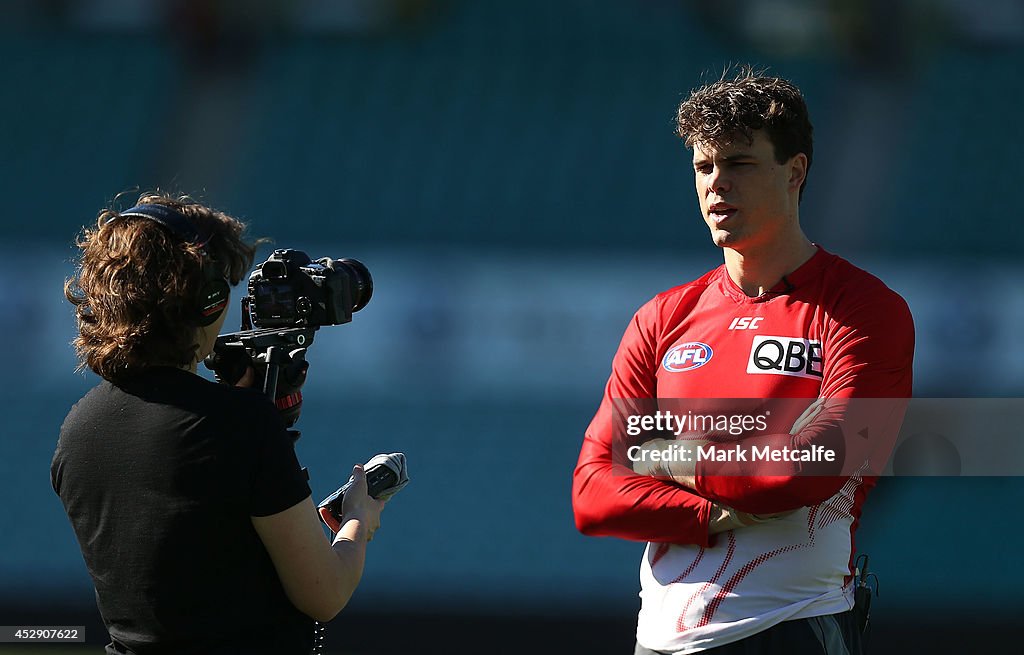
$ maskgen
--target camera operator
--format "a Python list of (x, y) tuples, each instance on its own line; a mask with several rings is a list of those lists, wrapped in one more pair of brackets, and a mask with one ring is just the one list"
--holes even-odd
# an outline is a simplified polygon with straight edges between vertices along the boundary
[[(273, 402), (257, 390), (209, 382), (195, 373), (197, 364), (211, 351), (224, 320), (230, 285), (238, 284), (252, 264), (256, 246), (242, 238), (244, 226), (232, 217), (182, 198), (146, 193), (135, 208), (122, 212), (101, 210), (96, 226), (84, 231), (77, 244), (81, 251), (78, 271), (65, 285), (65, 296), (75, 305), (79, 334), (74, 342), (81, 362), (104, 379), (72, 408), (63, 424), (51, 469), (52, 483), (70, 519), (95, 586), (100, 612), (111, 637), (106, 653), (275, 653), (309, 653), (313, 644), (314, 620), (328, 622), (345, 606), (361, 579), (367, 543), (379, 525), (383, 502), (368, 496), (363, 467), (354, 467), (355, 486), (344, 496), (341, 525), (332, 543), (325, 538), (304, 472), (298, 464), (292, 441)], [(252, 383), (251, 370), (240, 384)]]

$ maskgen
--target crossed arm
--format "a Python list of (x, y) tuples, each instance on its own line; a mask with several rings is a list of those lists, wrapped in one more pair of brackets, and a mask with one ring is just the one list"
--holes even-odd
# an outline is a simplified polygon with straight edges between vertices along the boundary
[[(696, 466), (671, 471), (664, 479), (639, 474), (615, 452), (616, 399), (656, 399), (657, 340), (649, 313), (642, 321), (644, 307), (634, 317), (617, 352), (602, 403), (585, 436), (573, 480), (572, 501), (577, 528), (585, 534), (655, 542), (707, 545), (710, 535), (824, 501), (836, 493), (847, 478), (841, 475), (751, 475), (733, 470), (731, 475), (719, 475)], [(855, 307), (835, 323), (826, 347), (826, 367), (819, 398), (841, 403), (854, 398), (909, 398), (913, 349), (913, 323), (905, 303), (894, 293), (882, 302)], [(779, 442), (803, 443), (822, 405), (813, 403), (788, 434), (767, 435)], [(902, 415), (891, 417), (897, 428)]]
[[(588, 536), (613, 536), (630, 540), (687, 544), (707, 546), (711, 535), (772, 520), (792, 512), (803, 504), (781, 507), (775, 506), (758, 514), (738, 510), (724, 502), (708, 498), (698, 491), (695, 463), (677, 463), (663, 469), (642, 461), (634, 463), (631, 468), (617, 460), (611, 440), (601, 440), (587, 432), (573, 480), (573, 505), (577, 528)], [(813, 403), (794, 425), (794, 430), (801, 429), (811, 422), (820, 409), (820, 403)], [(657, 439), (644, 443), (644, 448), (661, 449), (668, 441)], [(826, 498), (833, 495), (841, 482), (831, 489), (833, 483), (826, 483), (825, 491), (818, 491)], [(604, 419), (603, 412), (613, 411), (604, 403), (594, 422)]]

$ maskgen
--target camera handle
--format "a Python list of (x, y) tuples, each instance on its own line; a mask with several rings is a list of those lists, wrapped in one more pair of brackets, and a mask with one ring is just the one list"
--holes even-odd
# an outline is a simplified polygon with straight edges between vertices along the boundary
[[(262, 359), (266, 360), (265, 373), (263, 383), (263, 393), (278, 405), (278, 408), (283, 410), (276, 397), (281, 367), (292, 365), (292, 358), (287, 348), (279, 345), (272, 345), (267, 347)], [(290, 428), (287, 432), (295, 443), (301, 436), (301, 432)], [(297, 398), (301, 399), (301, 395), (296, 394)], [(308, 480), (308, 471), (306, 475)]]
[[(276, 328), (244, 329), (238, 332), (218, 335), (213, 351), (204, 361), (206, 366), (217, 374), (219, 380), (227, 379), (230, 384), (238, 380), (250, 360), (258, 359), (265, 368), (263, 372), (262, 391), (283, 411), (276, 398), (282, 366), (286, 367), (286, 376), (290, 376), (296, 360), (291, 353), (309, 348), (313, 342), (317, 327)], [(240, 359), (244, 359), (241, 369), (234, 372), (234, 380), (229, 372)], [(292, 399), (292, 409), (301, 396), (296, 393)], [(294, 440), (299, 438), (298, 431), (288, 430)], [(296, 384), (293, 380), (285, 384)], [(303, 365), (309, 366), (304, 360)]]
[(283, 365), (287, 365), (290, 360), (288, 352), (282, 346), (276, 345), (270, 345), (265, 352), (266, 365), (263, 386), (263, 393), (273, 400), (276, 398), (276, 393), (280, 368)]

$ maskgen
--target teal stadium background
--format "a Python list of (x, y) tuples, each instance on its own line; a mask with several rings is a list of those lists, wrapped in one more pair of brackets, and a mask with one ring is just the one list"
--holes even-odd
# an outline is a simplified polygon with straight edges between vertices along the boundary
[[(338, 487), (352, 464), (380, 451), (406, 451), (413, 483), (388, 505), (357, 596), (328, 632), (333, 648), (368, 652), (494, 650), (630, 652), (642, 544), (579, 536), (573, 525), (568, 488), (580, 441), (600, 398), (617, 342), (632, 312), (653, 295), (720, 264), (695, 204), (688, 153), (673, 133), (674, 107), (688, 91), (733, 62), (753, 62), (796, 82), (808, 96), (817, 147), (801, 214), (810, 238), (877, 274), (909, 301), (917, 324), (916, 396), (1019, 397), (1024, 391), (1024, 286), (1020, 108), (1024, 102), (1024, 9), (1017, 1), (943, 2), (677, 1), (242, 1), (21, 0), (0, 4), (0, 136), (5, 162), (0, 181), (0, 261), (5, 413), (0, 444), (0, 624), (89, 624), (89, 642), (104, 643), (85, 566), (47, 474), (63, 415), (97, 378), (74, 372), (72, 312), (62, 296), (77, 231), (120, 191), (158, 187), (188, 193), (249, 222), (251, 233), (316, 256), (357, 257), (376, 279), (373, 301), (350, 325), (322, 329), (316, 339), (297, 449), (318, 499)], [(884, 478), (868, 500), (858, 540), (881, 579), (872, 652), (946, 652), (1003, 638), (1020, 609), (1024, 569), (1014, 562), (1024, 540), (1015, 512), (1024, 500), (1021, 478)], [(228, 327), (239, 322), (236, 295)]]

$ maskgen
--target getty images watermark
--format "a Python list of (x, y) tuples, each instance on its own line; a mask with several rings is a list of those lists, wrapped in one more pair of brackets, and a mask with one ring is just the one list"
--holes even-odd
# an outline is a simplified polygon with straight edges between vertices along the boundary
[(672, 463), (697, 464), (702, 475), (788, 475), (1009, 476), (1024, 475), (1024, 441), (1019, 438), (1020, 425), (1024, 425), (1024, 399), (911, 399), (623, 399), (613, 401), (616, 418), (612, 449), (622, 475), (645, 471), (657, 475)]
[(626, 434), (632, 438), (648, 433), (670, 433), (677, 438), (671, 441), (660, 439), (653, 443), (627, 446), (627, 458), (632, 462), (759, 462), (835, 462), (837, 458), (836, 450), (819, 444), (809, 444), (804, 447), (794, 447), (789, 444), (761, 444), (735, 441), (725, 442), (703, 441), (699, 435), (724, 435), (735, 437), (766, 433), (769, 429), (770, 409), (760, 414), (720, 414), (697, 413), (688, 409), (685, 414), (677, 414), (669, 410), (658, 410), (651, 414), (633, 414), (626, 418)]

